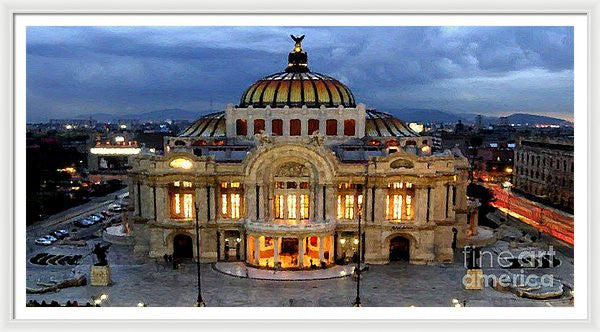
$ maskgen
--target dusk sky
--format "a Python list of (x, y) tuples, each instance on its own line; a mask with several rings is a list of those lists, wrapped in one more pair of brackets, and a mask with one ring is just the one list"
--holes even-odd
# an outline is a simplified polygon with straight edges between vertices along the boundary
[(228, 103), (237, 104), (246, 87), (261, 77), (284, 70), (287, 63), (287, 55), (294, 46), (289, 34), (307, 34), (302, 45), (309, 57), (309, 68), (313, 71), (333, 76), (349, 86), (358, 102), (382, 111), (391, 111), (403, 108), (425, 108), (460, 113), (476, 113), (491, 116), (506, 115), (519, 112), (546, 115), (573, 120), (573, 27), (29, 27), (27, 31), (27, 122), (43, 121), (53, 118), (72, 118), (102, 113), (121, 115), (171, 108), (207, 113), (210, 108), (221, 110)]

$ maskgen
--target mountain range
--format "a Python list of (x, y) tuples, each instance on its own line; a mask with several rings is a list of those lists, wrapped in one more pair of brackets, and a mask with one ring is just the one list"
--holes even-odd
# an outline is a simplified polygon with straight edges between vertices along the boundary
[[(391, 114), (406, 122), (433, 123), (455, 123), (461, 121), (466, 124), (474, 124), (477, 114), (473, 113), (456, 113), (434, 109), (408, 108), (401, 109), (391, 109), (381, 110)], [(181, 109), (177, 108), (171, 109), (163, 109), (140, 113), (117, 115), (106, 113), (98, 113), (91, 115), (92, 119), (102, 122), (111, 122), (119, 120), (134, 120), (155, 121), (178, 120), (187, 120), (192, 121), (204, 114), (211, 113), (208, 111), (200, 112)], [(523, 113), (515, 113), (506, 117), (506, 124), (547, 124), (568, 125), (572, 123), (560, 118)], [(500, 122), (500, 117), (482, 116), (482, 125), (496, 124)], [(81, 116), (78, 118), (88, 118), (91, 116)]]

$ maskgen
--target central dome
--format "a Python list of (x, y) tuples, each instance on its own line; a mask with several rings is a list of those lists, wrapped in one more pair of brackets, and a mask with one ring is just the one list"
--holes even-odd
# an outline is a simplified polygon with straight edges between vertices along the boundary
[(298, 37), (292, 36), (295, 42), (294, 50), (288, 55), (288, 66), (285, 71), (267, 76), (257, 81), (248, 87), (241, 97), (240, 107), (246, 107), (250, 106), (262, 108), (267, 106), (276, 107), (299, 107), (306, 106), (312, 108), (317, 108), (321, 106), (330, 107), (356, 107), (353, 94), (344, 84), (329, 76), (309, 71), (307, 63), (307, 53), (302, 51), (301, 42), (304, 36)]

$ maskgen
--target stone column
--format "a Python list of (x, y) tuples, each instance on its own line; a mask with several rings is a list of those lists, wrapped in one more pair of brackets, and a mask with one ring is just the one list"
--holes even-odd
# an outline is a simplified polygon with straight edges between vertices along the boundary
[(372, 203), (372, 192), (371, 187), (366, 187), (363, 196), (363, 221), (366, 223), (370, 223), (372, 222), (371, 217), (371, 212), (373, 208)]
[(156, 189), (157, 203), (157, 221), (165, 221), (170, 219), (170, 206), (169, 202), (168, 191), (166, 185), (162, 184), (163, 185), (157, 185)]
[[(250, 247), (250, 243), (251, 243), (248, 238), (248, 241), (245, 241), (245, 245), (247, 256), (245, 257), (244, 258), (246, 262), (252, 264), (253, 262), (254, 257), (252, 256), (252, 252)], [(247, 238), (250, 235), (246, 235)]]
[(446, 203), (445, 198), (446, 192), (446, 188), (444, 185), (436, 183), (431, 189), (430, 204), (430, 221), (437, 221), (445, 219), (445, 213)]
[(289, 136), (290, 134), (290, 119), (289, 117), (285, 117), (281, 120), (283, 120), (283, 136)]
[(275, 237), (274, 240), (274, 245), (273, 250), (274, 254), (274, 267), (277, 267), (279, 260), (279, 245), (280, 237)]
[(257, 265), (259, 265), (260, 261), (260, 236), (256, 235), (254, 235), (254, 251), (255, 249), (253, 260), (254, 258), (254, 263)]
[(333, 185), (327, 185), (326, 188), (326, 200), (325, 204), (326, 208), (326, 218), (330, 220), (335, 220), (337, 216), (337, 210), (336, 206), (337, 202), (336, 195), (337, 195), (337, 191)]
[(386, 216), (385, 213), (386, 213), (386, 209), (385, 205), (386, 201), (386, 189), (377, 187), (375, 190), (375, 205), (374, 207), (375, 211), (374, 216), (375, 214), (375, 223), (381, 223), (385, 220)]
[(326, 136), (326, 118), (325, 118), (321, 116), (319, 119), (319, 135), (322, 136)]
[(302, 237), (298, 238), (298, 256), (299, 266), (300, 268), (304, 267), (304, 263), (303, 265), (304, 259), (305, 243), (306, 239), (305, 237)]
[(335, 260), (334, 254), (335, 250), (335, 237), (332, 235), (328, 237), (330, 237), (329, 256), (329, 262), (334, 264)]
[(249, 183), (244, 185), (244, 195), (245, 217), (251, 220), (255, 220), (256, 216), (256, 187)]
[(206, 189), (208, 189), (208, 193), (210, 196), (210, 206), (206, 207), (210, 209), (210, 220), (215, 220), (217, 219), (217, 215), (216, 204), (217, 200), (216, 187), (211, 185)]
[(259, 206), (259, 213), (258, 215), (259, 219), (264, 220), (265, 218), (265, 211), (268, 207), (266, 203), (265, 188), (264, 186), (259, 184), (259, 193), (257, 198), (259, 202), (258, 204)]
[(314, 193), (315, 191), (315, 200), (314, 198), (315, 205), (313, 208), (314, 212), (313, 216), (313, 220), (321, 220), (323, 216), (323, 194), (322, 190), (323, 186), (321, 184), (317, 184)]
[(252, 117), (248, 117), (247, 122), (247, 137), (253, 137), (254, 133), (254, 120)]
[(206, 187), (200, 184), (196, 184), (195, 196), (195, 203), (197, 204), (198, 210), (198, 214), (199, 222), (202, 223), (206, 223), (207, 221), (207, 211), (206, 198), (207, 192)]
[(427, 216), (427, 186), (415, 186), (415, 196), (413, 205), (414, 209), (414, 224), (425, 224)]
[(223, 260), (224, 260), (225, 256), (225, 232), (223, 231), (218, 231), (220, 241), (219, 242), (219, 252), (218, 257), (222, 258), (220, 259)]
[(325, 237), (321, 236), (317, 239), (319, 239), (319, 258), (321, 262), (325, 262), (324, 255), (324, 238)]

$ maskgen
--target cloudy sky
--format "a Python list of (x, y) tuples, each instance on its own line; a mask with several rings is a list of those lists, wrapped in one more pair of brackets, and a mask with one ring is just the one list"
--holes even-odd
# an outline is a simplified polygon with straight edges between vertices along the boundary
[(372, 108), (391, 111), (403, 108), (428, 108), (459, 113), (476, 113), (493, 116), (522, 112), (547, 115), (568, 119), (573, 119), (573, 29), (569, 27), (29, 27), (27, 31), (27, 121), (42, 121), (51, 118), (69, 118), (97, 113), (126, 114), (170, 108), (178, 108), (203, 113), (212, 108), (220, 109), (228, 103), (237, 104), (245, 88), (259, 78), (284, 69), (287, 63), (287, 55), (293, 44), (288, 34), (307, 34), (302, 46), (308, 53), (310, 70), (333, 76), (349, 86), (358, 101)]

